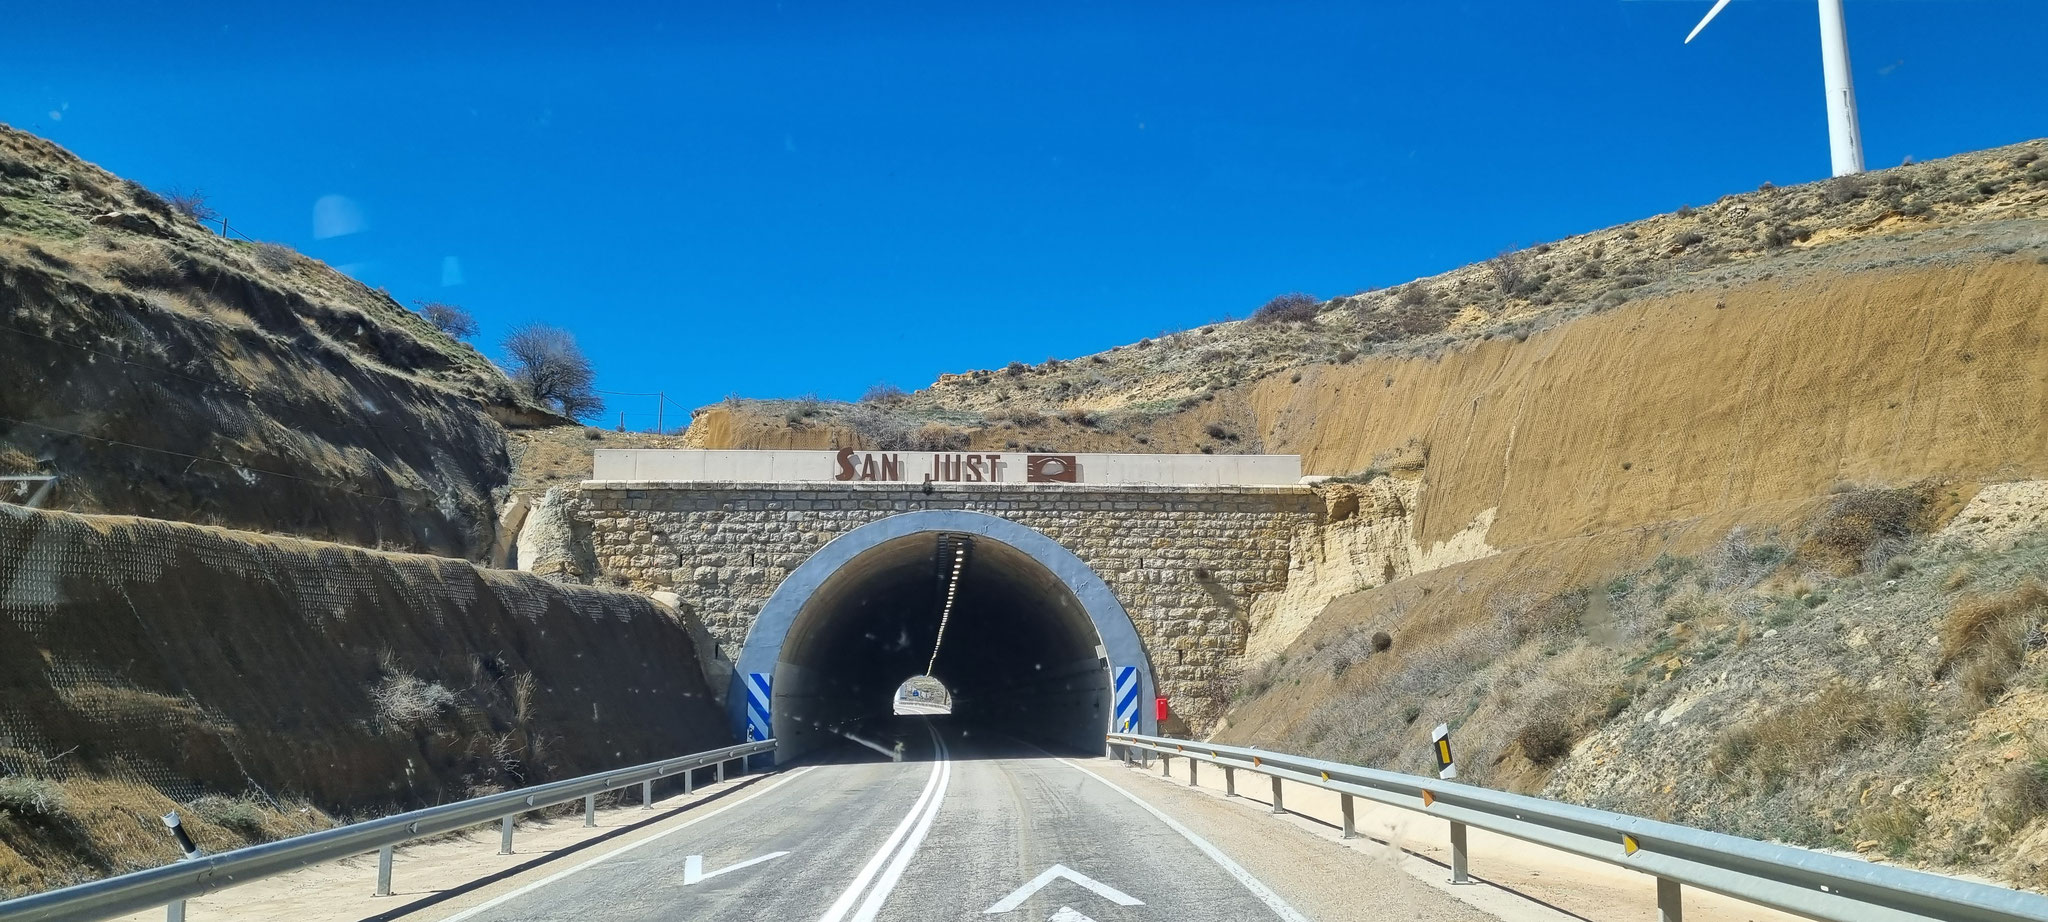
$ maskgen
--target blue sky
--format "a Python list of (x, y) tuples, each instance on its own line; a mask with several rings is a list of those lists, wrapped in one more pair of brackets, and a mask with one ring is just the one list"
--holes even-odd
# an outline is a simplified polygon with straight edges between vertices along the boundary
[[(596, 361), (606, 391), (664, 391), (685, 407), (741, 395), (854, 397), (879, 380), (914, 389), (943, 372), (1082, 354), (1251, 310), (1277, 292), (1341, 294), (1439, 272), (1517, 244), (1553, 239), (1757, 187), (1823, 178), (1828, 166), (1815, 7), (1809, 0), (1738, 0), (1691, 46), (1680, 45), (1708, 0), (1288, 3), (862, 3), (533, 5), (436, 2), (298, 5), (224, 0), (206, 4), (72, 2), (9, 10), (0, 117), (148, 186), (200, 187), (240, 231), (295, 246), (399, 297), (459, 302), (479, 318), (487, 354), (510, 326), (540, 320), (570, 327)], [(2048, 135), (2048, 95), (2040, 64), (2048, 7), (2043, 0), (1846, 0), (1852, 53), (1868, 160), (1881, 167)], [(652, 399), (612, 398), (633, 427), (652, 425)]]

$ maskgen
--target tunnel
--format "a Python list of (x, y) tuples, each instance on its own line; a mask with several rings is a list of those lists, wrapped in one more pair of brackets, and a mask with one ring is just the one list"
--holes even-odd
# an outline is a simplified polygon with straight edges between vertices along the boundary
[[(1001, 734), (1058, 753), (1102, 752), (1103, 736), (1120, 709), (1111, 692), (1119, 665), (1150, 694), (1150, 672), (1132, 622), (1108, 587), (1087, 565), (1045, 535), (1000, 517), (960, 511), (934, 510), (899, 514), (855, 529), (827, 545), (784, 580), (751, 629), (737, 670), (747, 693), (739, 719), (754, 738), (773, 733), (779, 762), (860, 735), (862, 728), (893, 714), (899, 689), (908, 679), (929, 674), (950, 694), (950, 714), (930, 716), (968, 733)], [(1122, 700), (1128, 710), (1140, 695), (1130, 687)]]

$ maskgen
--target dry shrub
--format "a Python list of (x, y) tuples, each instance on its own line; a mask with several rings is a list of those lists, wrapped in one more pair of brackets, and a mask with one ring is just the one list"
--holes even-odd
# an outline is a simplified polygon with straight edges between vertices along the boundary
[(1297, 292), (1276, 296), (1254, 311), (1248, 321), (1254, 324), (1264, 325), (1268, 324), (1313, 322), (1319, 314), (1321, 302), (1312, 295)]
[(2037, 818), (2048, 814), (2048, 753), (2037, 748), (2028, 759), (2010, 766), (1986, 791), (1986, 815), (2005, 829), (2008, 835), (2019, 832)]
[(2009, 591), (1995, 595), (1970, 595), (1959, 598), (1943, 621), (1940, 634), (1941, 652), (1936, 675), (1955, 674), (1967, 701), (1982, 708), (2004, 691), (2006, 684), (2026, 655), (2029, 636), (2039, 623), (2043, 609), (2048, 606), (2048, 591), (2038, 581), (2030, 580)]
[(1842, 576), (1859, 571), (1874, 548), (1900, 545), (1914, 533), (1927, 503), (1927, 490), (1920, 488), (1881, 489), (1851, 489), (1834, 494), (1826, 507), (1809, 525), (1797, 551), (1801, 558), (1827, 567)]
[(914, 433), (909, 423), (870, 403), (862, 403), (854, 407), (845, 417), (846, 423), (865, 449), (880, 451), (903, 450), (909, 448)]
[(231, 798), (218, 795), (205, 795), (187, 805), (195, 815), (250, 840), (263, 841), (271, 838), (265, 828), (265, 815), (261, 804), (249, 798)]
[(1535, 718), (1521, 728), (1514, 737), (1514, 743), (1529, 761), (1539, 766), (1548, 766), (1568, 755), (1580, 736), (1580, 732), (1568, 715), (1547, 708), (1538, 708)]
[(1538, 598), (1518, 595), (1489, 599), (1488, 606), (1503, 625), (1516, 644), (1533, 640), (1544, 642), (1560, 642), (1577, 635), (1589, 598), (1582, 587)]
[(1020, 428), (1029, 428), (1044, 424), (1047, 418), (1044, 414), (1026, 407), (1011, 407), (998, 409), (988, 415), (989, 421), (998, 425), (1007, 424)]
[(408, 673), (387, 671), (386, 675), (371, 693), (378, 715), (382, 720), (398, 726), (408, 726), (424, 723), (438, 717), (442, 711), (455, 706), (455, 695), (439, 683), (425, 681)]
[(257, 242), (253, 248), (256, 264), (269, 271), (282, 273), (288, 271), (296, 264), (297, 253), (290, 246), (269, 242)]
[(52, 781), (16, 776), (0, 777), (0, 811), (27, 818), (60, 817), (66, 813), (66, 803), (62, 787)]
[(910, 450), (925, 452), (944, 452), (965, 450), (969, 443), (969, 434), (963, 431), (940, 423), (932, 422), (923, 425), (910, 436)]
[(860, 398), (860, 403), (890, 406), (901, 404), (908, 399), (908, 395), (901, 387), (885, 382), (872, 385)]
[(1906, 741), (1917, 737), (1927, 724), (1924, 711), (1909, 693), (1898, 691), (1873, 691), (1835, 682), (1810, 701), (1791, 704), (1726, 728), (1720, 735), (1707, 759), (1715, 773), (1732, 778), (1751, 778), (1768, 785), (1798, 773), (1816, 773), (1824, 763), (1852, 749), (1887, 741)]

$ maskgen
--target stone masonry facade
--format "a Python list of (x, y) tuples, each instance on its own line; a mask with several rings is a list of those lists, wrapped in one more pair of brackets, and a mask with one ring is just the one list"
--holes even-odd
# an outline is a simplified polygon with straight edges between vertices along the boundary
[(920, 485), (868, 483), (813, 485), (591, 482), (563, 493), (571, 553), (535, 568), (644, 591), (670, 590), (703, 621), (728, 661), (735, 659), (754, 618), (784, 578), (830, 540), (861, 525), (921, 508), (970, 510), (1003, 517), (1041, 532), (1081, 558), (1110, 586), (1133, 619), (1153, 664), (1157, 683), (1189, 720), (1203, 726), (1220, 713), (1229, 678), (1244, 655), (1254, 599), (1280, 590), (1288, 577), (1293, 536), (1312, 531), (1325, 513), (1322, 501), (1306, 487), (1210, 487), (1019, 485), (947, 485), (927, 494)]

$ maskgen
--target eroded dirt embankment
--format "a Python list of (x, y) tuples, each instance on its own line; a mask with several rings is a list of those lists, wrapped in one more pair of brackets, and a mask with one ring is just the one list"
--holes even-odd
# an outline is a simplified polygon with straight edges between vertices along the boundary
[(0, 896), (177, 858), (156, 817), (178, 805), (199, 843), (210, 851), (327, 824), (329, 818), (388, 812), (726, 744), (725, 721), (703, 681), (689, 630), (675, 614), (635, 595), (549, 583), (525, 574), (480, 569), (458, 560), (389, 553), (143, 519), (42, 512), (0, 504)]
[(59, 478), (48, 509), (141, 515), (482, 560), (493, 545), (496, 504), (510, 474), (503, 425), (564, 422), (532, 404), (483, 356), (391, 298), (283, 246), (221, 237), (156, 196), (45, 141), (0, 125), (0, 474), (52, 474)]

